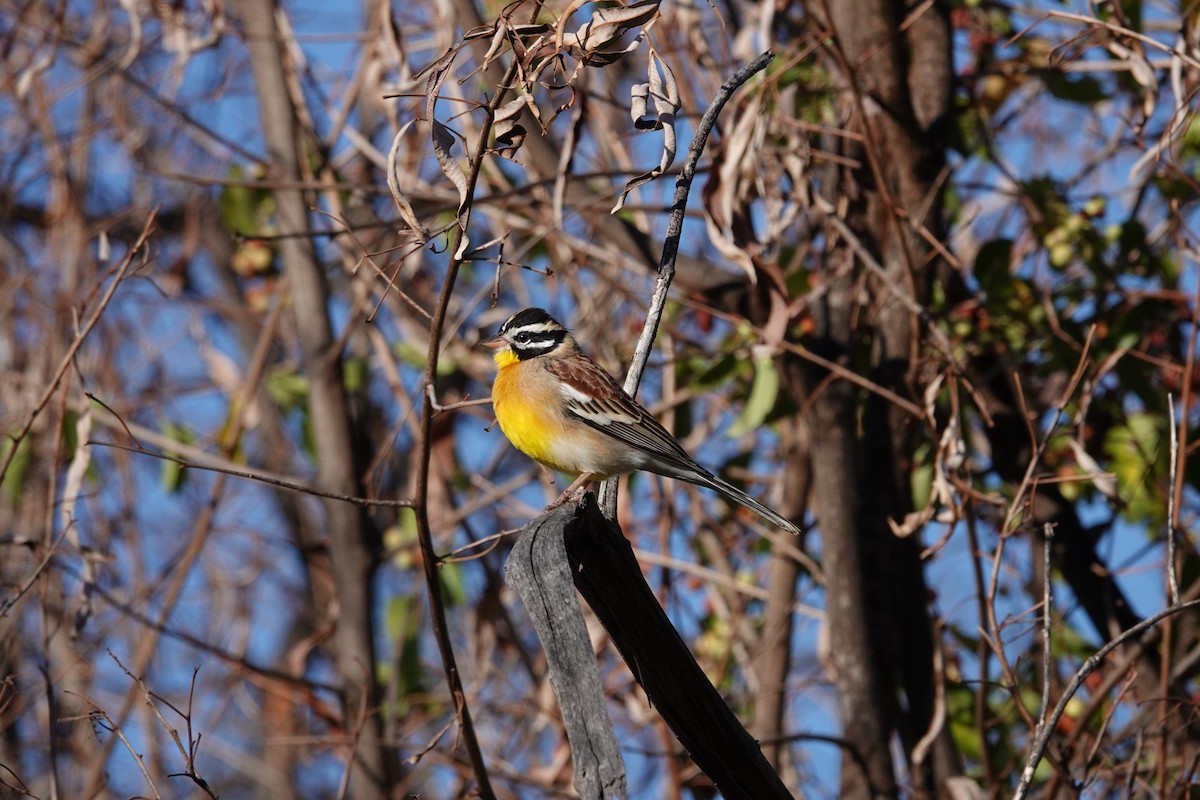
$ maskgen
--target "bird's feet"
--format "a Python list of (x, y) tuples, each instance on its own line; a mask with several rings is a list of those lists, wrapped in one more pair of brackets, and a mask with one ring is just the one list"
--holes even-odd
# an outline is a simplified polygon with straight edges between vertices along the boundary
[(546, 507), (546, 511), (550, 511), (559, 507), (571, 500), (576, 495), (581, 493), (581, 491), (592, 478), (592, 473), (585, 473), (577, 477), (556, 500)]

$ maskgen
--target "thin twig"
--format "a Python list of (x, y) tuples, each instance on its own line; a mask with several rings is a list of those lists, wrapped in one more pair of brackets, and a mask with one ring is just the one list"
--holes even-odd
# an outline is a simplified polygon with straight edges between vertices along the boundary
[[(869, 392), (877, 395), (907, 412), (916, 419), (924, 419), (927, 415), (922, 408), (894, 392), (842, 365), (818, 355), (798, 342), (793, 342), (785, 340), (776, 343), (779, 348), (826, 370), (835, 376), (852, 383)], [(746, 324), (745, 318), (708, 303), (699, 302), (692, 298), (685, 298), (681, 302), (687, 306), (700, 309), (711, 316), (733, 323), (742, 325)], [(753, 335), (762, 335), (762, 328), (751, 324), (748, 329)]]
[[(1095, 332), (1095, 326), (1091, 326), (1075, 371), (1055, 406), (1054, 415), (1042, 439), (1038, 440), (1022, 395), (1020, 382), (1014, 377), (1014, 383), (1020, 403), (1020, 413), (1028, 426), (1033, 450), (1023, 476), (999, 530), (999, 540), (992, 558), (992, 569), (988, 588), (986, 626), (1009, 691), (1015, 691), (1016, 681), (1003, 646), (1000, 627), (996, 614), (996, 600), (999, 584), (1000, 567), (1007, 540), (1013, 533), (1012, 527), (1019, 508), (1025, 504), (1025, 496), (1033, 482), (1034, 474), (1047, 446), (1060, 423), (1066, 407), (1083, 377)], [(1030, 727), (1038, 727), (1026, 710), (1024, 704), (1018, 701), (1015, 706)]]
[[(649, 566), (658, 566), (668, 568), (671, 572), (691, 576), (710, 584), (738, 594), (744, 597), (764, 602), (769, 598), (769, 589), (751, 585), (711, 568), (699, 565), (693, 562), (669, 556), (655, 551), (634, 547), (633, 551), (639, 563)], [(792, 611), (799, 616), (815, 620), (822, 620), (826, 618), (824, 610), (799, 602), (792, 604)]]
[[(1040, 442), (1034, 437), (1033, 443), (1035, 447), (1001, 529), (1001, 535), (1006, 536), (1011, 532), (1011, 528), (1023, 499), (1033, 480), (1034, 473), (1053, 435), (1061, 421), (1067, 405), (1078, 387), (1088, 363), (1088, 358), (1097, 328), (1093, 325), (1089, 328), (1086, 340), (1075, 370), (1067, 386), (1054, 408), (1054, 416)], [(1022, 408), (1023, 417), (1028, 424), (1031, 416)], [(1020, 390), (1019, 380), (1015, 382), (1016, 389)]]
[[(636, 396), (661, 319), (670, 285), (674, 277), (688, 197), (700, 157), (719, 114), (736, 90), (754, 75), (764, 69), (774, 58), (774, 54), (768, 50), (723, 83), (699, 122), (681, 172), (677, 179), (656, 282), (647, 312), (645, 323), (634, 352), (624, 384), (625, 391), (632, 396)], [(605, 517), (613, 519), (616, 512), (618, 481), (610, 478), (600, 485), (599, 506)]]
[(1200, 62), (1187, 53), (1158, 41), (1135, 30), (1093, 17), (1070, 12), (1050, 10), (1045, 13), (1045, 18), (1034, 23), (1024, 30), (1010, 39), (1009, 44), (1013, 41), (1029, 31), (1043, 20), (1050, 18), (1055, 18), (1073, 21), (1092, 26), (1104, 28), (1112, 32), (1133, 39), (1169, 54), (1185, 63), (1194, 70), (1200, 70)]
[(1051, 734), (1064, 713), (1067, 705), (1089, 675), (1099, 668), (1109, 654), (1129, 640), (1156, 625), (1163, 620), (1187, 610), (1200, 607), (1200, 600), (1194, 600), (1167, 608), (1122, 632), (1088, 658), (1068, 683), (1042, 729), (1036, 737), (1025, 765), (1012, 800), (1024, 800), (1027, 796), (1037, 766), (1043, 757)]
[(1046, 710), (1049, 704), (1050, 696), (1051, 652), (1051, 612), (1052, 608), (1051, 573), (1051, 566), (1050, 561), (1054, 531), (1052, 522), (1045, 522), (1043, 532), (1043, 610), (1042, 614), (1043, 658), (1042, 713), (1039, 725), (1044, 725)]
[(1180, 601), (1180, 594), (1176, 572), (1176, 521), (1175, 488), (1179, 467), (1179, 438), (1175, 418), (1174, 395), (1167, 393), (1168, 411), (1168, 427), (1170, 431), (1170, 486), (1168, 492), (1167, 537), (1167, 549), (1166, 570), (1168, 583), (1169, 601), (1170, 605), (1178, 605)]
[(435, 413), (440, 414), (463, 408), (487, 405), (491, 405), (493, 401), (491, 397), (472, 400), (467, 396), (464, 400), (444, 405), (437, 402), (435, 387), (430, 383), (426, 388), (430, 401), (431, 407)]
[(323, 681), (297, 677), (289, 673), (256, 664), (248, 658), (222, 649), (187, 631), (170, 628), (164, 623), (152, 619), (132, 604), (116, 597), (98, 584), (92, 589), (95, 595), (127, 618), (158, 634), (185, 644), (201, 653), (214, 656), (226, 664), (248, 674), (254, 683), (269, 690), (273, 683), (298, 692), (321, 692), (334, 694), (340, 689), (337, 685)]
[(113, 442), (89, 440), (85, 444), (116, 449), (148, 456), (177, 464), (184, 468), (208, 471), (245, 479), (299, 493), (346, 502), (362, 507), (414, 507), (415, 501), (411, 499), (389, 500), (381, 500), (323, 491), (309, 484), (295, 482), (275, 477), (266, 473), (239, 470), (177, 458), (168, 454), (139, 447), (123, 445)]
[[(992, 750), (987, 737), (987, 691), (989, 668), (989, 649), (987, 637), (979, 636), (976, 651), (979, 673), (979, 683), (974, 696), (975, 704), (974, 711), (976, 728), (981, 748), (980, 758), (983, 766), (987, 786), (995, 785), (995, 769), (992, 759)], [(973, 504), (967, 503), (965, 516), (978, 616), (982, 627), (988, 618), (987, 607), (987, 599), (982, 564), (982, 555), (976, 523), (976, 516)]]
[(22, 428), (14, 435), (9, 436), (10, 443), (7, 454), (0, 468), (0, 480), (3, 479), (17, 451), (19, 444), (25, 437), (59, 385), (75, 357), (78, 350), (97, 323), (126, 275), (137, 254), (145, 244), (153, 229), (158, 207), (154, 207), (150, 213), (138, 237), (116, 269), (116, 273), (110, 285), (86, 322), (74, 338), (60, 362), (52, 380), (34, 406)]
[(344, 800), (348, 795), (353, 768), (357, 760), (355, 754), (361, 744), (363, 729), (369, 716), (367, 702), (369, 692), (363, 691), (359, 694), (360, 700), (355, 718), (349, 745), (349, 755), (345, 760), (345, 765), (338, 791), (336, 795), (337, 800)]
[[(164, 701), (169, 707), (183, 718), (188, 727), (189, 748), (184, 747), (177, 731), (165, 718), (154, 701), (156, 695), (150, 691), (142, 678), (134, 675), (111, 649), (107, 649), (108, 654), (129, 679), (135, 682), (142, 691), (146, 704), (174, 742), (184, 760), (186, 770), (182, 773), (175, 773), (167, 777), (178, 776), (187, 777), (207, 795), (215, 800), (217, 796), (195, 768), (194, 757), (194, 743), (192, 736), (190, 705), (191, 694), (189, 697), (189, 711), (185, 714), (168, 702)], [(194, 690), (197, 667), (193, 672), (192, 691)]]
[(1125, 791), (1123, 796), (1128, 798), (1133, 797), (1133, 789), (1136, 779), (1138, 771), (1138, 766), (1144, 741), (1144, 728), (1139, 728), (1137, 734), (1135, 742), (1135, 748), (1129, 762), (1129, 771), (1125, 787)]
[(65, 693), (79, 698), (93, 709), (88, 715), (94, 724), (114, 734), (126, 748), (133, 758), (154, 796), (158, 800), (162, 800), (162, 796), (153, 777), (145, 764), (143, 757), (126, 737), (121, 727), (94, 701), (89, 696), (69, 691)]
[(965, 374), (969, 372), (955, 354), (953, 346), (945, 332), (939, 327), (931, 314), (881, 265), (855, 232), (841, 219), (827, 203), (822, 204), (823, 218), (834, 227), (858, 257), (862, 264), (878, 278), (890, 292), (892, 296), (920, 321), (948, 363), (954, 366), (956, 373)]
[(6, 617), (23, 597), (27, 594), (39, 577), (56, 555), (58, 548), (68, 532), (64, 530), (60, 532), (58, 536), (47, 549), (42, 560), (26, 579), (15, 594), (0, 603), (0, 619)]
[(943, 621), (937, 621), (934, 626), (934, 643), (932, 655), (934, 692), (933, 714), (929, 726), (913, 748), (911, 759), (914, 770), (923, 764), (933, 745), (945, 728), (947, 713), (945, 698), (945, 669), (942, 636)]
[(1041, 708), (1034, 737), (1035, 742), (1041, 737), (1046, 727), (1050, 701), (1050, 692), (1052, 661), (1051, 652), (1051, 572), (1050, 557), (1054, 532), (1051, 522), (1045, 522), (1043, 530), (1043, 587), (1042, 610), (1042, 687)]

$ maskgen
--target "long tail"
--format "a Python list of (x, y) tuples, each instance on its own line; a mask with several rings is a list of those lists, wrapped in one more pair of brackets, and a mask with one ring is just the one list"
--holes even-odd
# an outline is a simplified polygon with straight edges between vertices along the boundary
[(799, 527), (772, 509), (764, 505), (734, 486), (710, 474), (685, 477), (681, 476), (684, 480), (716, 490), (730, 500), (739, 504), (753, 511), (777, 527), (794, 535), (798, 535), (801, 531)]

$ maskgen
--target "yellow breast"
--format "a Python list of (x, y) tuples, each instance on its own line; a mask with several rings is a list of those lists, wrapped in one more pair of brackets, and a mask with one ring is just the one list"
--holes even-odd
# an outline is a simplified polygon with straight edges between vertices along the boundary
[(496, 417), (504, 434), (518, 450), (553, 470), (574, 474), (598, 470), (603, 463), (601, 437), (581, 424), (568, 426), (561, 408), (562, 401), (555, 379), (537, 363), (519, 361), (511, 351), (503, 350), (494, 355), (498, 370), (493, 386), (492, 400)]

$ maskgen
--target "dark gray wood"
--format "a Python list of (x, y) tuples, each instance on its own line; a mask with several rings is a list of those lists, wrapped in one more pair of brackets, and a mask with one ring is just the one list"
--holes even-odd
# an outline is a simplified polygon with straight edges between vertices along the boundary
[(575, 520), (576, 508), (572, 505), (552, 510), (525, 526), (507, 560), (505, 568), (507, 581), (520, 595), (546, 652), (551, 684), (560, 705), (573, 758), (574, 785), (583, 800), (623, 800), (627, 797), (625, 769), (618, 742), (607, 712), (598, 666), (572, 580), (564, 543), (564, 532)]
[[(660, 606), (619, 526), (603, 518), (590, 492), (577, 504), (570, 504), (543, 515), (524, 529), (506, 567), (510, 583), (519, 591), (536, 622), (538, 616), (556, 620), (569, 614), (580, 616), (574, 589), (588, 602), (650, 700), (697, 764), (728, 800), (791, 800), (792, 796), (751, 737), (710, 682)], [(547, 624), (553, 638), (539, 631), (550, 662), (552, 683), (566, 714), (566, 705), (585, 695), (600, 695), (598, 671), (584, 630), (581, 638), (564, 636), (558, 623)], [(590, 734), (581, 733), (578, 742), (569, 724), (568, 733), (576, 767), (576, 787), (586, 797), (579, 785), (579, 760), (591, 758), (584, 743)], [(592, 731), (602, 726), (611, 731), (603, 704), (590, 707), (583, 731)], [(573, 677), (555, 679), (555, 662), (562, 660), (574, 665), (582, 658), (585, 647), (590, 669), (572, 665)], [(518, 585), (527, 583), (537, 586), (528, 596)], [(573, 655), (556, 652), (570, 646)], [(602, 723), (593, 714), (605, 714)], [(559, 582), (565, 573), (568, 585)]]

